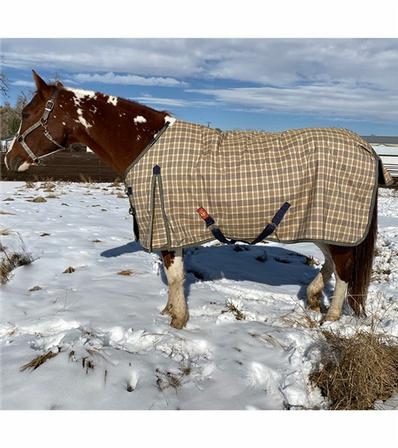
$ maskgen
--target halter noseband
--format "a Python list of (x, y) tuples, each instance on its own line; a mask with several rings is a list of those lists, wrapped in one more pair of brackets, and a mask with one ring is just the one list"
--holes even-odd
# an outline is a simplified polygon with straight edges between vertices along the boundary
[[(56, 92), (47, 102), (41, 119), (25, 130), (22, 134), (18, 133), (16, 136), (16, 141), (18, 141), (34, 163), (39, 164), (41, 159), (57, 152), (66, 148), (54, 140), (47, 128), (48, 119), (53, 109), (55, 104)], [(40, 127), (40, 126), (44, 128), (44, 134), (46, 138), (59, 148), (49, 153), (40, 156), (36, 156), (25, 141), (26, 136), (33, 132), (36, 128)]]

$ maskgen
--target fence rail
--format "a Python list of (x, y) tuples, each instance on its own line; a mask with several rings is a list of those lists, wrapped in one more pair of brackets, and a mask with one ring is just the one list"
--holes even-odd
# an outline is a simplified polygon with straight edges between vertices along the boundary
[[(46, 158), (43, 164), (36, 167), (32, 166), (28, 171), (20, 173), (10, 172), (6, 169), (4, 162), (5, 153), (1, 153), (0, 164), (0, 176), (1, 180), (14, 180), (29, 181), (48, 179), (68, 181), (82, 181), (111, 182), (120, 176), (103, 162), (96, 154), (90, 152), (86, 153), (69, 151), (71, 152), (60, 152)], [(376, 152), (378, 152), (386, 168), (394, 178), (398, 179), (398, 149), (388, 151), (384, 148), (379, 150), (376, 146)]]
[(0, 165), (0, 174), (1, 180), (10, 180), (31, 181), (47, 179), (69, 181), (84, 181), (111, 182), (120, 176), (113, 170), (101, 161), (96, 154), (92, 153), (66, 152), (60, 152), (46, 158), (40, 166), (33, 166), (28, 170), (24, 172), (18, 173), (8, 171), (5, 166), (4, 161), (5, 154), (1, 154)]

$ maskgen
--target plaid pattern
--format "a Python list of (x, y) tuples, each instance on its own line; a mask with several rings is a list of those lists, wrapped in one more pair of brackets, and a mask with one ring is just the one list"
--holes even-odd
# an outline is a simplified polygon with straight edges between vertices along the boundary
[[(132, 197), (140, 232), (140, 243), (148, 250), (173, 249), (213, 240), (212, 235), (196, 211), (198, 207), (204, 207), (213, 218), (226, 236), (236, 239), (252, 240), (259, 234), (284, 202), (288, 201), (292, 205), (278, 228), (269, 239), (283, 242), (318, 241), (342, 245), (356, 245), (366, 236), (379, 180), (381, 184), (388, 184), (391, 180), (371, 146), (357, 135), (345, 129), (304, 129), (275, 133), (235, 131), (223, 132), (187, 122), (176, 121), (174, 125), (165, 131), (151, 148), (129, 168), (125, 180), (126, 186), (132, 186)], [(161, 169), (161, 185), (153, 183), (153, 165), (159, 165)]]

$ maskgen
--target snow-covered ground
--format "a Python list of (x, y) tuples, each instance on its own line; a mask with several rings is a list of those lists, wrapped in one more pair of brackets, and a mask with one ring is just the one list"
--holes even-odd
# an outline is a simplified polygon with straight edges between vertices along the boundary
[(390, 172), (393, 177), (398, 177), (398, 147), (394, 146), (378, 145), (372, 144), (373, 148), (380, 157), (382, 161), (385, 166)]
[[(58, 183), (53, 186), (39, 182), (29, 188), (23, 182), (1, 182), (2, 198), (0, 205), (1, 219), (2, 241), (8, 251), (24, 249), (34, 257), (33, 264), (15, 269), (8, 284), (1, 285), (0, 358), (1, 366), (0, 407), (4, 409), (289, 409), (328, 408), (318, 389), (309, 385), (308, 376), (319, 360), (319, 314), (305, 310), (304, 301), (306, 287), (321, 265), (307, 262), (309, 256), (322, 263), (322, 253), (312, 244), (283, 245), (271, 243), (252, 247), (241, 245), (238, 249), (212, 244), (188, 250), (185, 257), (187, 294), (191, 318), (185, 330), (175, 330), (169, 326), (169, 318), (159, 313), (167, 301), (167, 285), (158, 255), (145, 253), (132, 239), (132, 223), (122, 185)], [(325, 325), (346, 333), (360, 326), (368, 328), (376, 315), (379, 330), (398, 336), (398, 191), (381, 190), (379, 202), (379, 230), (378, 251), (368, 301), (369, 318), (365, 320), (355, 319), (347, 310), (340, 322)], [(19, 369), (34, 358), (51, 350), (57, 354), (33, 371)], [(47, 202), (31, 202), (39, 196), (44, 197)], [(63, 272), (73, 266), (74, 272)]]

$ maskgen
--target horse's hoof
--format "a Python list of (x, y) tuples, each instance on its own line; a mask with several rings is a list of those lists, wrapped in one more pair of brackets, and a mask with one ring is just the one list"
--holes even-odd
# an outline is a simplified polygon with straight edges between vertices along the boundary
[(318, 293), (313, 294), (315, 293), (308, 294), (307, 299), (307, 308), (313, 311), (320, 312), (321, 310), (321, 292)]
[(340, 315), (335, 313), (327, 313), (323, 320), (324, 321), (332, 322), (337, 321), (340, 319)]
[(321, 309), (320, 304), (310, 304), (306, 307), (310, 310), (316, 312), (321, 313)]

